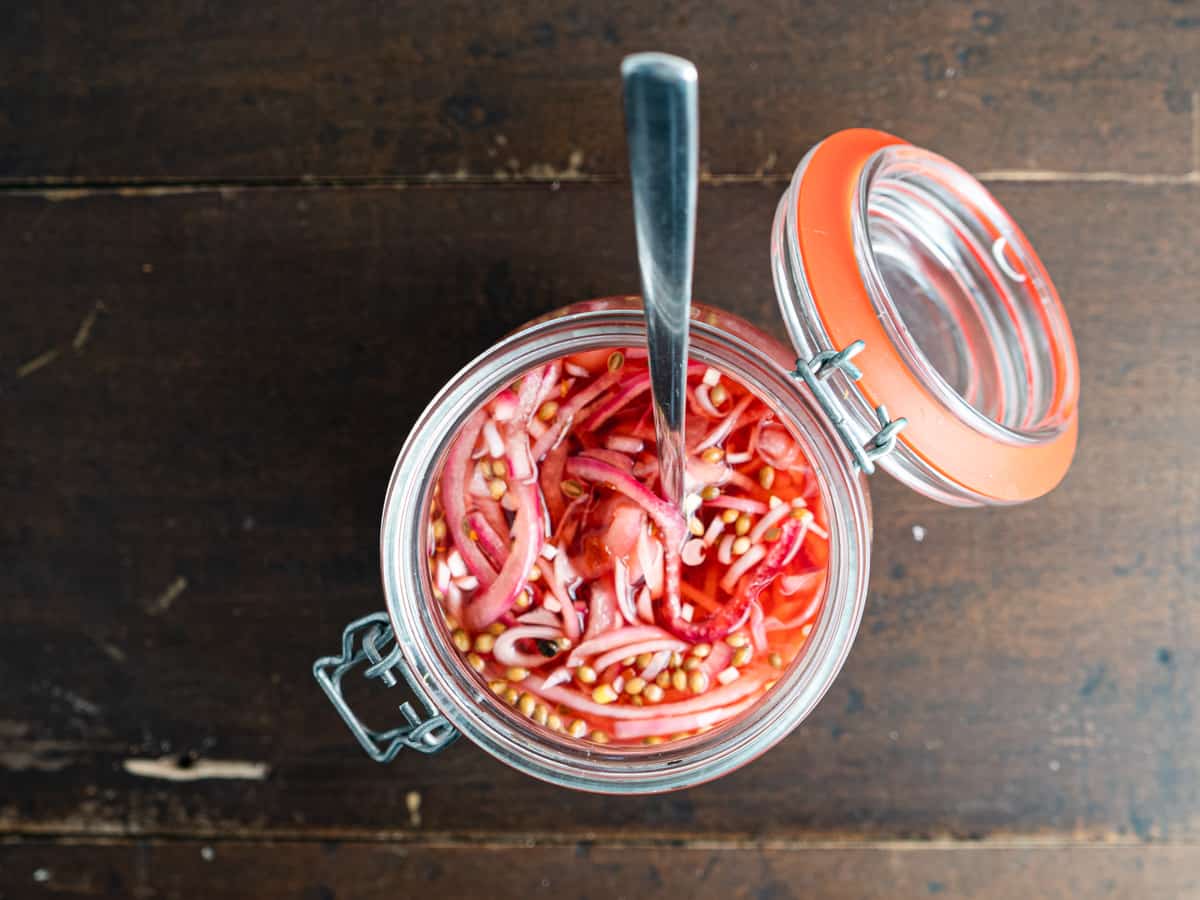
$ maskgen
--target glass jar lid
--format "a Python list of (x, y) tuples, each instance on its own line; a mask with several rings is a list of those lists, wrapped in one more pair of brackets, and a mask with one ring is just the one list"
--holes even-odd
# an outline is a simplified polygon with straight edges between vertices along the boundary
[(948, 160), (879, 131), (857, 129), (836, 133), (813, 148), (801, 163), (779, 206), (772, 243), (773, 268), (780, 306), (795, 348), (804, 360), (864, 343), (852, 362), (862, 375), (856, 380), (844, 370), (830, 374), (831, 393), (858, 440), (867, 443), (889, 416), (908, 420), (896, 437), (895, 451), (879, 461), (888, 472), (924, 494), (954, 505), (1012, 504), (1032, 499), (1051, 490), (1068, 470), (1077, 441), (1079, 372), (1074, 342), (1063, 306), (1041, 261), (1012, 218), (977, 180)]

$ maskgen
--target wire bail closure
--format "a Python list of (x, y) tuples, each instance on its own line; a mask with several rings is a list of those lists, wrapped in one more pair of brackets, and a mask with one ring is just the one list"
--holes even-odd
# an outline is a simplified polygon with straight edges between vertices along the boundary
[[(318, 659), (313, 665), (314, 676), (341, 717), (369, 756), (378, 763), (390, 762), (404, 748), (430, 754), (441, 751), (458, 737), (458, 733), (444, 716), (437, 713), (428, 700), (418, 678), (404, 658), (386, 613), (377, 612), (348, 624), (342, 634), (342, 650), (340, 655)], [(381, 680), (388, 688), (398, 684), (397, 674), (404, 679), (425, 708), (425, 715), (416, 710), (411, 702), (405, 700), (399, 708), (407, 724), (387, 731), (375, 731), (364, 724), (352, 710), (342, 691), (341, 682), (345, 674), (364, 663), (370, 663), (362, 674), (367, 678)], [(356, 639), (361, 646), (355, 648)]]
[(843, 349), (822, 351), (806, 362), (798, 359), (793, 375), (802, 379), (812, 392), (821, 408), (853, 457), (857, 468), (869, 475), (875, 472), (874, 461), (891, 452), (895, 448), (897, 434), (908, 424), (905, 418), (890, 419), (883, 404), (875, 408), (875, 413), (881, 428), (861, 447), (855, 439), (839, 404), (835, 401), (827, 380), (836, 371), (841, 371), (852, 381), (858, 381), (863, 375), (851, 360), (866, 347), (864, 340), (856, 340)]

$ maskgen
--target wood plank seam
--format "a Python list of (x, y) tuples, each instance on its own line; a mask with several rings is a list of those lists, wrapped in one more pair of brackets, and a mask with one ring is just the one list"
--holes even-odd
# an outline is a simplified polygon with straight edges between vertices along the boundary
[[(81, 182), (62, 180), (0, 181), (0, 195), (34, 196), (55, 202), (107, 195), (131, 198), (174, 196), (213, 192), (241, 192), (251, 190), (399, 190), (441, 188), (492, 188), (506, 186), (549, 186), (553, 191), (564, 185), (623, 185), (625, 178), (613, 175), (579, 173), (566, 177), (521, 176), (498, 178), (488, 175), (450, 176), (434, 173), (429, 175), (381, 177), (325, 177), (212, 179), (91, 181)], [(977, 172), (976, 177), (984, 183), (1119, 184), (1138, 186), (1183, 186), (1200, 184), (1200, 111), (1193, 114), (1194, 168), (1182, 173), (1136, 173), (1117, 171), (1088, 171), (1021, 169), (996, 169)], [(733, 173), (705, 173), (699, 178), (702, 186), (745, 185), (782, 186), (790, 182), (791, 174)]]
[(574, 847), (582, 844), (601, 849), (680, 849), (723, 851), (879, 850), (891, 852), (976, 849), (1001, 851), (1148, 848), (1200, 849), (1200, 840), (1147, 840), (1114, 832), (1106, 835), (1073, 836), (1056, 833), (970, 837), (944, 836), (925, 838), (859, 838), (852, 835), (787, 838), (762, 838), (733, 834), (718, 837), (665, 833), (624, 837), (618, 834), (547, 832), (466, 832), (336, 828), (292, 829), (218, 829), (145, 830), (108, 826), (96, 830), (27, 826), (8, 831), (0, 827), (0, 843), (47, 842), (62, 844), (120, 844), (131, 842), (166, 845), (192, 841), (232, 844), (274, 843), (283, 844), (308, 844), (335, 841), (352, 843), (397, 845), (437, 849), (463, 848), (506, 849), (517, 847)]

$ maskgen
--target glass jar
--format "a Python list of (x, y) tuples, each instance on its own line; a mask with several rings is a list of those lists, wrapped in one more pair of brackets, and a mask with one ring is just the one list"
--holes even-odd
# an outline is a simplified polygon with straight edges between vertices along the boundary
[[(385, 761), (405, 747), (432, 753), (461, 733), (502, 761), (535, 777), (571, 788), (610, 793), (647, 793), (688, 787), (721, 776), (768, 750), (804, 720), (828, 689), (848, 655), (865, 607), (870, 562), (871, 512), (864, 476), (877, 461), (902, 482), (943, 502), (963, 506), (1022, 502), (1050, 490), (1065, 473), (1076, 441), (1078, 368), (1067, 318), (1045, 270), (1014, 222), (976, 180), (950, 162), (879, 132), (857, 130), (835, 134), (809, 152), (780, 201), (770, 247), (778, 300), (795, 348), (790, 349), (735, 316), (710, 307), (694, 306), (689, 355), (747, 385), (789, 422), (817, 476), (828, 516), (829, 562), (820, 612), (804, 649), (753, 707), (710, 732), (655, 746), (604, 746), (579, 741), (540, 726), (498, 700), (454, 648), (439, 604), (432, 598), (426, 541), (433, 488), (450, 441), (471, 413), (534, 366), (583, 351), (645, 343), (645, 322), (637, 298), (613, 298), (576, 304), (531, 322), (471, 362), (445, 386), (417, 421), (397, 460), (385, 498), (380, 556), (387, 610), (347, 627), (341, 655), (316, 661), (313, 672), (369, 754)], [(358, 666), (389, 684), (405, 677), (425, 712), (404, 704), (405, 724), (387, 732), (370, 731), (352, 712), (340, 692), (341, 677)]]

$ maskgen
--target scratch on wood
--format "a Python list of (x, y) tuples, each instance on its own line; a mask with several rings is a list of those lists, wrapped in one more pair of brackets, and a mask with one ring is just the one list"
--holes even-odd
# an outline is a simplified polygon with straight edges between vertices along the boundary
[(59, 355), (61, 351), (57, 348), (52, 348), (25, 363), (16, 370), (16, 377), (20, 379), (25, 378), (53, 362)]
[(1112, 171), (1080, 172), (1048, 170), (993, 170), (976, 173), (978, 180), (986, 182), (1073, 183), (1111, 183), (1135, 185), (1181, 185), (1200, 184), (1200, 172), (1195, 171), (1181, 174), (1129, 173)]
[(760, 178), (771, 172), (774, 168), (778, 161), (778, 155), (776, 151), (771, 150), (765, 159), (756, 169), (754, 174)]
[(1191, 101), (1192, 127), (1193, 175), (1200, 176), (1200, 91), (1193, 91)]
[(124, 651), (119, 647), (114, 644), (102, 640), (98, 642), (100, 647), (107, 656), (115, 662), (123, 664), (127, 661), (127, 657)]
[[(570, 153), (566, 167), (561, 169), (549, 163), (535, 163), (528, 166), (523, 174), (515, 169), (511, 175), (503, 170), (497, 170), (496, 175), (504, 180), (511, 178), (517, 180), (526, 179), (545, 182), (584, 181), (591, 177), (581, 170), (585, 157), (583, 152), (577, 149)], [(458, 176), (461, 181), (470, 177), (464, 168)], [(510, 160), (510, 165), (516, 163), (516, 160)]]
[(159, 615), (167, 612), (173, 603), (188, 587), (187, 579), (183, 576), (177, 576), (146, 610), (150, 615)]
[(15, 723), (0, 721), (0, 769), (12, 772), (55, 772), (76, 766), (94, 764), (97, 755), (123, 750), (126, 744), (93, 738), (86, 741), (55, 740), (29, 738), (23, 733), (15, 733)]
[(271, 770), (267, 763), (241, 760), (182, 760), (176, 756), (163, 756), (155, 759), (143, 758), (130, 758), (123, 761), (123, 769), (130, 774), (140, 777), (159, 779), (176, 782), (186, 782), (210, 779), (245, 780), (263, 781)]
[(32, 742), (22, 748), (0, 749), (0, 769), (16, 772), (25, 771), (55, 772), (70, 767), (77, 759), (71, 756), (59, 755), (57, 746), (52, 742)]
[(1099, 746), (1101, 742), (1097, 737), (1086, 735), (1066, 735), (1062, 736), (1056, 736), (1051, 739), (1051, 743), (1055, 746), (1062, 747), (1087, 747), (1089, 748)]
[(406, 795), (405, 801), (409, 816), (410, 824), (415, 828), (420, 827), (422, 821), (421, 814), (422, 795), (417, 791), (409, 791)]
[(72, 189), (68, 188), (66, 189), (59, 189), (51, 192), (47, 192), (43, 195), (45, 199), (51, 202), (59, 202), (85, 198), (94, 193), (87, 188), (82, 188)]
[(791, 174), (767, 173), (714, 173), (705, 171), (700, 174), (699, 181), (701, 185), (710, 186), (737, 185), (741, 184), (780, 185), (789, 183), (791, 179)]
[(0, 739), (5, 738), (19, 738), (28, 734), (30, 727), (28, 723), (11, 720), (0, 719)]
[(72, 691), (52, 684), (48, 690), (51, 695), (65, 702), (77, 713), (95, 717), (100, 715), (103, 711), (102, 707), (92, 702)]
[(84, 317), (72, 341), (72, 347), (76, 353), (81, 351), (89, 340), (94, 325), (100, 312), (106, 310), (102, 301), (97, 301), (90, 311)]

